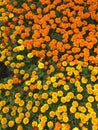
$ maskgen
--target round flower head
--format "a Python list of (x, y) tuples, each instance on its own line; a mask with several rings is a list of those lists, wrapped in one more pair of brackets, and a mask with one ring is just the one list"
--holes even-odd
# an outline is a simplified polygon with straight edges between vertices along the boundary
[(45, 68), (44, 67), (44, 63), (40, 62), (38, 64), (38, 68), (41, 69)]
[(79, 128), (77, 127), (75, 127), (71, 130), (79, 130)]

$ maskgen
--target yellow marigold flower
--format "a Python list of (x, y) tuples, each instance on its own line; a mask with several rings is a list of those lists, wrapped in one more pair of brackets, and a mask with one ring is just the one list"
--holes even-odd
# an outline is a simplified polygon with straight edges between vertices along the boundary
[(4, 63), (7, 67), (10, 63), (9, 61), (5, 61)]
[(28, 85), (27, 87), (26, 85), (23, 89), (24, 91), (28, 91), (29, 89)]
[(44, 106), (47, 111), (49, 109), (49, 105), (48, 104), (44, 104), (43, 106), (43, 108)]
[(82, 70), (82, 68), (81, 64), (78, 64), (76, 67), (76, 69), (80, 70), (78, 71)]
[(92, 96), (90, 96), (87, 98), (89, 102), (94, 102), (94, 97)]
[(63, 61), (62, 64), (63, 66), (67, 66), (67, 62), (65, 61)]
[(91, 65), (89, 65), (88, 68), (89, 70), (93, 70), (93, 66)]
[(20, 97), (21, 97), (21, 94), (19, 92), (15, 94), (15, 98)]
[(57, 111), (58, 109), (59, 114), (60, 113), (63, 111), (62, 106), (58, 106)]
[(17, 97), (14, 101), (16, 104), (20, 104), (19, 103), (21, 99)]
[[(92, 130), (98, 130), (98, 129), (97, 125), (92, 125)], [(83, 130), (85, 130), (84, 128)], [(86, 130), (88, 130), (87, 128)]]
[(69, 120), (68, 116), (64, 116), (63, 119), (63, 120), (66, 124)]
[(40, 101), (35, 101), (35, 106), (39, 107), (38, 106), (40, 105)]
[(30, 60), (33, 56), (33, 54), (32, 53), (28, 53), (27, 56)]
[(16, 124), (20, 124), (22, 120), (20, 119), (22, 118), (17, 117), (15, 120)]
[(68, 92), (67, 95), (68, 97), (73, 98), (74, 97), (74, 93), (72, 92)]
[(14, 68), (15, 66), (15, 62), (12, 62), (10, 65), (11, 68)]
[(62, 103), (66, 103), (66, 97), (61, 97), (61, 101)]
[(9, 15), (9, 18), (13, 18), (14, 16), (13, 12), (12, 14), (11, 12)]
[(47, 101), (48, 104), (52, 104), (52, 99), (50, 98), (48, 98)]
[(1, 8), (0, 11), (2, 13), (5, 11), (4, 8)]
[(83, 106), (79, 106), (78, 109), (80, 111), (83, 113), (87, 112), (86, 111), (86, 108)]
[(13, 47), (13, 52), (18, 52), (19, 50), (18, 46), (17, 48), (16, 46), (14, 49)]
[(92, 107), (92, 105), (89, 101), (88, 103), (87, 101), (86, 106), (88, 109)]
[(21, 64), (20, 63), (16, 63), (16, 68), (20, 68), (21, 66)]
[(14, 111), (16, 111), (18, 107), (17, 106), (13, 106), (12, 109)]
[(72, 76), (73, 72), (72, 71), (68, 71), (67, 74), (68, 76)]
[(59, 90), (57, 93), (58, 96), (61, 97), (63, 96), (63, 91)]
[(1, 27), (2, 32), (5, 28), (5, 26), (1, 26)]
[(64, 74), (62, 73), (58, 73), (58, 77), (61, 78), (65, 77), (64, 76)]
[(77, 94), (77, 98), (78, 100), (82, 100), (83, 98), (82, 94)]
[(38, 67), (39, 69), (43, 69), (44, 67), (44, 63), (40, 62), (38, 62)]
[(48, 85), (43, 85), (43, 90), (48, 90)]
[(57, 97), (53, 97), (52, 100), (53, 103), (57, 103), (58, 102), (58, 98)]
[(54, 82), (56, 81), (56, 77), (54, 76), (51, 77), (51, 82), (55, 83)]
[(3, 113), (8, 113), (9, 111), (9, 107), (4, 107), (2, 110)]
[(91, 121), (93, 125), (97, 125), (98, 121), (98, 118), (92, 118), (92, 120)]
[(95, 99), (98, 103), (98, 95), (97, 96), (96, 94)]
[(29, 120), (26, 116), (23, 120), (23, 122), (25, 125), (29, 123)]
[(28, 79), (25, 83), (25, 85), (29, 86), (30, 84), (31, 86), (31, 81), (29, 80)]
[(24, 58), (24, 56), (22, 55), (17, 55), (16, 58), (18, 60), (23, 60)]
[(70, 89), (69, 85), (65, 84), (64, 86), (64, 90), (68, 91)]
[(53, 85), (54, 88), (57, 88), (58, 87), (58, 83), (56, 82), (54, 82)]
[(32, 112), (35, 113), (38, 111), (38, 107), (36, 106), (35, 105), (32, 109)]
[[(92, 118), (96, 118), (97, 117), (97, 113), (92, 110), (90, 113), (90, 117)], [(89, 111), (88, 110), (88, 112), (89, 112)]]
[(28, 109), (29, 111), (32, 107), (32, 105), (28, 104), (26, 106), (27, 111)]
[(78, 129), (80, 128), (76, 127), (71, 130), (80, 130)]
[(28, 94), (29, 97), (32, 97), (33, 95), (32, 91), (31, 93), (30, 91)]
[(23, 130), (23, 129), (22, 125), (18, 125), (17, 128), (17, 130)]
[(79, 105), (77, 101), (73, 101), (72, 104), (74, 107), (78, 107), (78, 105)]
[(50, 85), (51, 83), (51, 81), (47, 80), (46, 83), (46, 85)]
[(94, 67), (92, 71), (91, 72), (92, 75), (97, 75), (98, 73), (98, 67)]
[(12, 120), (8, 122), (8, 126), (11, 127), (15, 126), (14, 125), (14, 120), (13, 122)]
[(47, 99), (48, 98), (48, 94), (47, 93), (43, 93), (42, 96), (43, 99)]
[(51, 121), (50, 120), (47, 124), (48, 128), (54, 127), (53, 126), (53, 122)]
[(77, 92), (82, 92), (83, 91), (83, 87), (79, 86), (78, 88), (77, 86)]
[(41, 119), (42, 122), (47, 122), (47, 117), (46, 116), (42, 116)]
[(20, 113), (24, 110), (23, 109), (22, 107), (18, 107), (17, 109), (18, 113)]
[(55, 116), (55, 112), (54, 111), (50, 111), (49, 114), (49, 116), (53, 118)]
[(23, 119), (25, 115), (23, 114), (25, 113), (19, 113), (19, 118), (22, 119)]
[(29, 118), (31, 114), (30, 113), (28, 110), (25, 114), (25, 117)]
[(94, 89), (98, 90), (98, 84), (94, 84)]
[(22, 38), (21, 40), (20, 38), (18, 41), (19, 44), (22, 44), (23, 42)]
[(32, 127), (37, 126), (38, 125), (36, 121), (33, 121), (32, 123)]
[(74, 73), (75, 76), (79, 75), (79, 71), (77, 70), (75, 70)]
[(19, 73), (19, 69), (14, 69), (13, 73), (14, 71), (14, 74), (18, 74)]
[(6, 103), (5, 99), (4, 101), (3, 99), (0, 103), (0, 106), (4, 106)]
[(43, 105), (40, 109), (41, 112), (44, 113), (46, 112), (46, 110), (44, 106)]
[(74, 66), (75, 65), (74, 61), (73, 61), (69, 62), (70, 67), (71, 66)]
[(44, 122), (40, 122), (38, 125), (38, 129), (41, 130), (43, 130), (43, 128), (45, 125), (45, 123)]
[(88, 80), (84, 77), (82, 77), (81, 82), (85, 84), (87, 84)]
[(10, 95), (10, 91), (6, 91), (5, 94), (5, 96), (9, 96)]
[(70, 106), (70, 111), (71, 113), (75, 113), (76, 111), (76, 107), (72, 106), (71, 108)]
[(16, 111), (13, 110), (11, 113), (11, 116), (15, 116), (16, 115)]
[(7, 83), (9, 84), (13, 84), (13, 80), (12, 79), (8, 79)]
[(33, 77), (29, 80), (33, 83), (34, 83), (36, 79), (35, 80), (35, 76)]
[(80, 86), (80, 82), (77, 80), (76, 79), (75, 85), (76, 87)]
[(24, 100), (22, 100), (19, 102), (19, 106), (24, 106), (24, 102), (25, 104)]
[(26, 48), (22, 45), (21, 45), (17, 47), (20, 49), (18, 50), (22, 51)]
[(94, 82), (98, 79), (93, 75), (91, 75), (90, 79), (93, 83)]
[(3, 125), (7, 123), (7, 119), (6, 118), (2, 118), (1, 121), (2, 126)]
[(58, 93), (57, 95), (57, 92), (52, 92), (52, 97), (57, 97)]
[(38, 93), (36, 93), (33, 95), (34, 99), (37, 99), (38, 97)]
[(27, 74), (26, 72), (23, 77), (24, 80), (28, 78), (29, 76), (28, 72)]
[(23, 70), (20, 70), (20, 74), (23, 75), (25, 74), (25, 70), (21, 69)]
[(78, 112), (75, 113), (75, 118), (78, 119), (80, 118), (80, 113)]

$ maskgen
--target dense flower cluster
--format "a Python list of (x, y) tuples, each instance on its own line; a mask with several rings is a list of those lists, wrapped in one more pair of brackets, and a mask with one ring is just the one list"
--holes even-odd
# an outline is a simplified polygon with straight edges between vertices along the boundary
[(11, 75), (2, 79), (0, 77), (0, 130), (10, 128), (20, 130), (88, 130), (98, 130), (98, 0), (15, 0), (0, 0), (0, 62), (2, 63), (10, 69)]

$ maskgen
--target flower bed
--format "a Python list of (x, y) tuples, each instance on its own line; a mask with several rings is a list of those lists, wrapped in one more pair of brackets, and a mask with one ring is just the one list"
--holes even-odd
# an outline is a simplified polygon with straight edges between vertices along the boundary
[(98, 0), (16, 0), (18, 1), (10, 0), (0, 0), (0, 130), (68, 130), (98, 130)]

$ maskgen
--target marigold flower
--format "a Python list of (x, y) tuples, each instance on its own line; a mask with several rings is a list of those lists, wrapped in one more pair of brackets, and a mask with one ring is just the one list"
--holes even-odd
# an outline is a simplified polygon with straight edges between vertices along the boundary
[(11, 127), (15, 126), (14, 125), (14, 120), (13, 122), (12, 120), (8, 122), (8, 126)]
[(48, 128), (54, 127), (53, 126), (53, 122), (51, 121), (50, 120), (47, 124)]
[(9, 111), (9, 107), (4, 107), (2, 110), (3, 113), (8, 113)]
[(75, 127), (71, 130), (79, 130), (79, 128), (77, 127)]
[(17, 60), (23, 60), (24, 58), (24, 56), (22, 55), (18, 55), (16, 56)]
[(40, 62), (38, 64), (38, 68), (41, 69), (45, 68), (44, 67), (44, 63)]
[(6, 118), (2, 118), (1, 120), (1, 124), (4, 125), (7, 123), (7, 119)]
[(23, 120), (23, 122), (25, 125), (29, 123), (29, 118), (25, 117)]
[(17, 130), (23, 130), (23, 129), (22, 125), (18, 125), (17, 128)]

